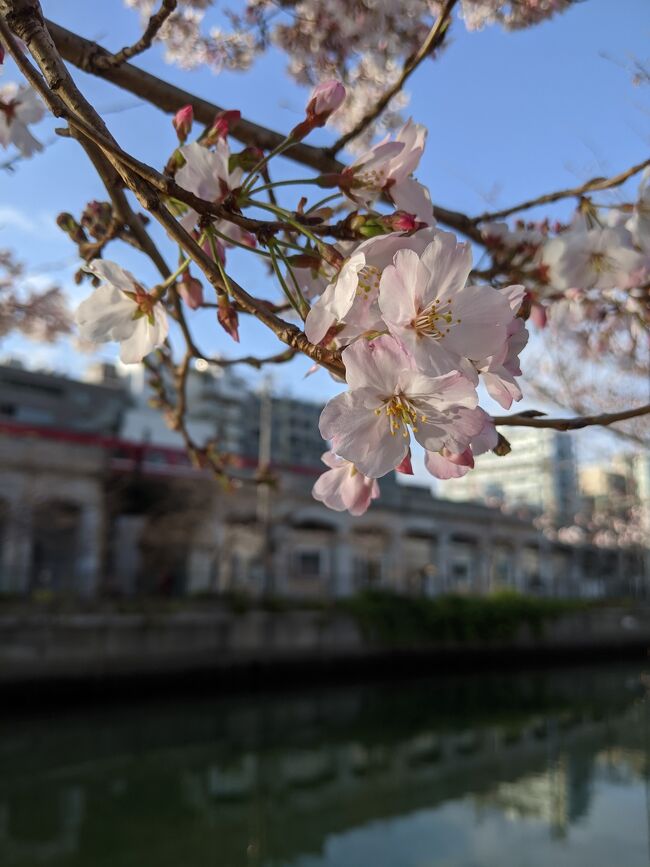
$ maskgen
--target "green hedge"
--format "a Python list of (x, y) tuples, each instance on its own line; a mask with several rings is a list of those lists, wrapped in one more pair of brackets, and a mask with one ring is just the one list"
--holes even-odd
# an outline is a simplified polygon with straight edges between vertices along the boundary
[(522, 626), (528, 626), (536, 637), (542, 634), (545, 622), (584, 606), (582, 602), (523, 596), (512, 592), (503, 592), (486, 597), (447, 595), (434, 598), (408, 597), (385, 591), (371, 590), (339, 603), (338, 607), (352, 615), (367, 638), (391, 644), (407, 644), (446, 641), (462, 642), (507, 640), (513, 638)]

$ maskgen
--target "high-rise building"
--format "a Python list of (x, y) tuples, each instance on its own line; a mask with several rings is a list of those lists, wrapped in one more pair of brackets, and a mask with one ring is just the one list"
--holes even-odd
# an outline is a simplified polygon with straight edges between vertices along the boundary
[(604, 515), (625, 517), (638, 502), (635, 457), (631, 455), (617, 455), (606, 466), (601, 463), (582, 466), (579, 471), (579, 481), (581, 509), (586, 515)]
[[(251, 408), (250, 404), (252, 397), (245, 381), (230, 368), (214, 368), (197, 360), (194, 368), (190, 370), (186, 384), (186, 398), (187, 408), (185, 419), (188, 431), (197, 443), (213, 442), (220, 452), (239, 455), (247, 453), (242, 431)], [(180, 433), (169, 428), (160, 410), (151, 406), (149, 402), (155, 395), (138, 369), (135, 374), (127, 373), (131, 395), (131, 403), (125, 415), (121, 433), (126, 440), (179, 448), (183, 448), (183, 439)]]
[(499, 502), (512, 507), (525, 506), (535, 513), (551, 515), (558, 522), (571, 521), (578, 505), (576, 495), (576, 465), (571, 438), (567, 434), (545, 429), (512, 428), (506, 435), (513, 449), (506, 459), (491, 452), (477, 457), (475, 468), (464, 477), (439, 483), (438, 492), (440, 496), (457, 501)]
[[(327, 448), (327, 444), (320, 435), (318, 424), (323, 405), (304, 401), (285, 396), (274, 396), (270, 398), (271, 456), (273, 462), (282, 465), (317, 467), (321, 465), (320, 457)], [(260, 425), (263, 419), (261, 407), (263, 394), (249, 394), (247, 400), (247, 410), (244, 417), (243, 452), (250, 455), (257, 455), (259, 451)]]

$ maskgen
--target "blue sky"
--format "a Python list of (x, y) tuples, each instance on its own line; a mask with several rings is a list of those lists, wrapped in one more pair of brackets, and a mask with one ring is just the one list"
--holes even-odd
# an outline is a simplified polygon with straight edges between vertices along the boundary
[[(649, 62), (650, 4), (647, 0), (584, 0), (565, 14), (530, 30), (508, 34), (496, 26), (471, 34), (456, 20), (449, 46), (437, 63), (425, 63), (408, 82), (412, 98), (408, 113), (429, 128), (428, 146), (417, 177), (430, 187), (434, 202), (473, 214), (603, 174), (613, 173), (645, 158), (650, 148), (650, 87), (633, 87), (629, 65), (633, 58)], [(102, 189), (76, 142), (58, 139), (42, 155), (19, 164), (15, 173), (0, 172), (0, 247), (11, 247), (28, 263), (33, 281), (55, 280), (65, 286), (74, 302), (87, 292), (74, 286), (70, 278), (76, 267), (71, 244), (53, 223), (60, 209), (79, 214), (88, 199), (103, 198)], [(136, 61), (139, 65), (225, 107), (239, 108), (244, 116), (283, 131), (300, 119), (307, 94), (285, 75), (286, 57), (271, 51), (248, 74), (189, 72), (165, 65), (158, 46)], [(74, 70), (76, 81), (104, 115), (119, 143), (143, 159), (161, 167), (176, 142), (168, 118), (131, 95)], [(115, 0), (95, 4), (84, 0), (43, 0), (46, 16), (115, 50), (140, 34), (138, 15)], [(0, 345), (0, 356), (19, 356), (29, 363), (79, 373), (91, 358), (78, 355), (67, 340), (48, 348), (13, 338)], [(276, 373), (276, 387), (318, 401), (339, 390), (323, 372), (304, 380), (307, 360), (300, 360)], [(196, 320), (197, 339), (208, 353), (236, 354), (238, 349), (206, 313)], [(255, 292), (268, 293), (268, 277), (248, 259), (234, 254), (228, 264), (235, 278)], [(276, 351), (275, 339), (253, 322), (242, 326), (242, 347), (248, 353), (250, 340), (260, 354)], [(150, 264), (129, 249), (118, 257), (145, 281), (156, 281)], [(55, 123), (48, 119), (35, 130), (43, 142), (52, 140)], [(327, 129), (310, 138), (315, 144), (332, 139)], [(281, 169), (288, 177), (304, 171), (287, 163)], [(113, 346), (101, 348), (98, 358), (115, 358)], [(10, 61), (3, 75), (5, 81), (18, 77)], [(551, 212), (559, 216), (568, 213), (566, 202)]]

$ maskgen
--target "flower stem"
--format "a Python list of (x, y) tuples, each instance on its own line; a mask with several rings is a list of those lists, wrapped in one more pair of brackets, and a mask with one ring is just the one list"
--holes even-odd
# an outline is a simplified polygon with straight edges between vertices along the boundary
[(282, 260), (286, 267), (290, 276), (295, 289), (298, 300), (298, 312), (304, 322), (310, 310), (310, 306), (306, 300), (301, 290), (298, 282), (296, 278), (292, 267), (282, 250), (276, 247), (275, 251)]
[(296, 220), (285, 210), (277, 206), (261, 202), (250, 200), (252, 205), (271, 212), (277, 215), (288, 224), (311, 240), (315, 243), (320, 246), (321, 240), (317, 237), (304, 226)]
[(290, 179), (272, 182), (260, 186), (253, 189), (248, 192), (248, 195), (253, 195), (260, 192), (277, 187), (296, 185), (318, 185), (317, 179), (313, 178), (308, 178), (304, 179)]
[(282, 274), (278, 264), (275, 245), (271, 241), (269, 245), (274, 270), (285, 294), (291, 305), (299, 316), (304, 319), (300, 310), (298, 304), (290, 291), (288, 286)]
[(308, 214), (318, 209), (329, 202), (341, 196), (341, 193), (337, 191), (337, 192), (329, 195), (320, 200), (313, 205), (309, 207), (306, 213)]
[(242, 186), (243, 192), (248, 192), (254, 184), (262, 168), (273, 158), (279, 155), (284, 151), (288, 149), (296, 143), (292, 138), (286, 138), (275, 148), (260, 160), (253, 168)]

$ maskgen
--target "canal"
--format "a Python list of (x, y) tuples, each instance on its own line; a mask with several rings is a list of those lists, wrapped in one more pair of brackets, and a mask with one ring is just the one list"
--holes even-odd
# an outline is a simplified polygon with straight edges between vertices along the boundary
[(462, 676), (331, 689), (312, 687), (281, 694), (169, 699), (154, 702), (17, 714), (4, 709), (0, 719), (0, 863), (5, 867), (329, 867), (638, 867), (648, 864), (648, 706), (643, 668), (618, 666), (540, 671), (523, 674)]

